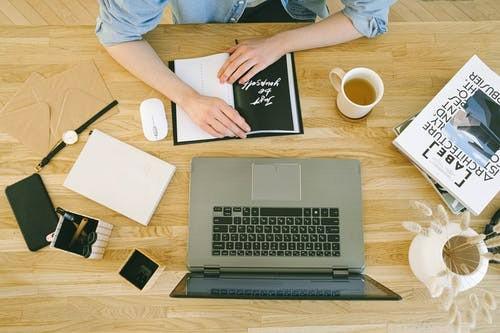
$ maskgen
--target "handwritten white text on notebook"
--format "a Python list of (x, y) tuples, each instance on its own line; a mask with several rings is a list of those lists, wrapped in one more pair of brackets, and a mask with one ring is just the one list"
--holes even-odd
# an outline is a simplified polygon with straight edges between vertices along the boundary
[(273, 87), (278, 87), (281, 81), (281, 77), (278, 77), (275, 81), (271, 81), (267, 79), (261, 80), (262, 79), (254, 80), (250, 80), (243, 84), (242, 90), (246, 91), (253, 87), (260, 87), (257, 93), (257, 97), (254, 101), (249, 104), (251, 105), (258, 105), (264, 103), (264, 106), (268, 106), (273, 104), (272, 99), (275, 98), (275, 95), (271, 95)]

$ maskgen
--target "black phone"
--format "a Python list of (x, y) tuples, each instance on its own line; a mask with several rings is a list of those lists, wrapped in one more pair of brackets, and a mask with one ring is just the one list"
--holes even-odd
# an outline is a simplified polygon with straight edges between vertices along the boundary
[(58, 220), (56, 212), (40, 175), (36, 173), (32, 175), (6, 187), (5, 192), (8, 200), (29, 250), (35, 251), (46, 246), (50, 243), (47, 236), (54, 232), (56, 228)]

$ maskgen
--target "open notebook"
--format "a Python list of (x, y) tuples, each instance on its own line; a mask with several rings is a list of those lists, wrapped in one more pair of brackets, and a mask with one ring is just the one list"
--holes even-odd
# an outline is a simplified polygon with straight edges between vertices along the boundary
[[(169, 63), (170, 68), (175, 72), (178, 77), (202, 95), (217, 97), (223, 99), (226, 103), (235, 108), (251, 127), (248, 137), (294, 134), (302, 134), (303, 130), (293, 56), (292, 54), (287, 54), (248, 81), (244, 84), (221, 84), (217, 76), (217, 72), (229, 56), (229, 53), (220, 53), (209, 56), (197, 58), (175, 60)], [(181, 107), (172, 103), (174, 138), (174, 145), (217, 140), (221, 140), (205, 132), (193, 122)]]

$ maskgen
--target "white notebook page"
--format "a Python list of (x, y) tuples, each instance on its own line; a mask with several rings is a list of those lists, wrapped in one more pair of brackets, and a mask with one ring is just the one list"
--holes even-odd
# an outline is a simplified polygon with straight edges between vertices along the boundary
[[(217, 77), (217, 73), (228, 57), (229, 53), (220, 53), (209, 56), (191, 59), (185, 59), (175, 60), (175, 73), (181, 80), (190, 86), (199, 93), (206, 96), (218, 97), (234, 108), (234, 98), (232, 85), (225, 83), (222, 85)], [(178, 142), (193, 141), (197, 140), (214, 139), (215, 137), (207, 133), (194, 123), (184, 110), (176, 104), (177, 138)]]

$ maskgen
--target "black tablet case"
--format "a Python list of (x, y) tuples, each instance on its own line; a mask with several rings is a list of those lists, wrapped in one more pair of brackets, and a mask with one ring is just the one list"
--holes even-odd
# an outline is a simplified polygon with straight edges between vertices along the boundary
[[(295, 54), (291, 53), (292, 70), (294, 75), (293, 79), (295, 91), (297, 112), (300, 129), (298, 133), (261, 133), (251, 134), (247, 136), (248, 138), (255, 137), (261, 137), (274, 136), (303, 134), (304, 132), (299, 96), (296, 74), (294, 55)], [(172, 102), (171, 105), (173, 129), (173, 141), (174, 145), (180, 145), (213, 141), (237, 139), (238, 138), (230, 137), (208, 139), (180, 142), (177, 139), (177, 127), (176, 104)], [(254, 78), (264, 75), (268, 72), (277, 71), (275, 67), (279, 67), (283, 61), (286, 65), (286, 55), (285, 55), (273, 64), (256, 75)], [(175, 73), (175, 61), (169, 61), (167, 66)], [(237, 83), (233, 83), (233, 93), (238, 94), (240, 89), (236, 88)], [(285, 74), (282, 68), (277, 70), (284, 75)]]
[(41, 178), (39, 174), (34, 174), (14, 184), (6, 187), (5, 192), (23, 236), (28, 247), (31, 251), (35, 251), (46, 246), (50, 243), (45, 237), (55, 231), (58, 222), (58, 218), (53, 205)]

